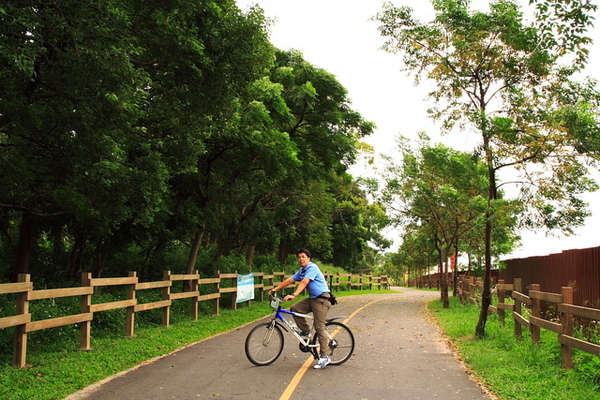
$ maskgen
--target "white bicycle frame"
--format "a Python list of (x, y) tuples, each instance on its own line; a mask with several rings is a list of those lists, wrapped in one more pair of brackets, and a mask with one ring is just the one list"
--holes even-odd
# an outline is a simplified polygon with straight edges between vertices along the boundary
[[(290, 331), (296, 338), (299, 342), (308, 347), (317, 347), (319, 346), (318, 342), (313, 345), (309, 343), (311, 337), (306, 337), (305, 339), (297, 333), (293, 326), (291, 322), (285, 318), (282, 314), (286, 314), (299, 317), (306, 319), (314, 319), (313, 316), (305, 314), (299, 313), (294, 312), (286, 309), (281, 308), (282, 299), (278, 297), (274, 296), (271, 302), (271, 306), (277, 309), (275, 313), (272, 320), (281, 325), (285, 325), (289, 329), (283, 328), (287, 331)], [(329, 337), (330, 341), (333, 337)]]

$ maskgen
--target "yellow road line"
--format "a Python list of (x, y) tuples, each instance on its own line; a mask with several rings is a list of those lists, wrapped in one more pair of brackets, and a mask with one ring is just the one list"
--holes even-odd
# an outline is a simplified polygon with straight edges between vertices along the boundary
[[(304, 363), (297, 372), (279, 399), (280, 400), (289, 400), (299, 383), (303, 376), (309, 368), (312, 363), (314, 359), (311, 355)], [(368, 303), (351, 314), (347, 319), (342, 322), (343, 324), (347, 324), (354, 316), (364, 309), (371, 305), (385, 299), (377, 299)]]

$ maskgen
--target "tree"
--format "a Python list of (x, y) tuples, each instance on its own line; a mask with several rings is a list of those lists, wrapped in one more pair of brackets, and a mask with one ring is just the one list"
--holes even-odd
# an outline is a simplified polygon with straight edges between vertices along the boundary
[(352, 181), (350, 176), (341, 177), (339, 185), (333, 187), (337, 206), (332, 215), (331, 235), (332, 247), (332, 256), (330, 260), (334, 265), (343, 267), (346, 271), (355, 272), (369, 264), (366, 258), (371, 244), (381, 249), (389, 248), (390, 244), (380, 233), (389, 223), (389, 219), (380, 203), (369, 204), (364, 192), (360, 190), (358, 184)]
[[(300, 53), (275, 50), (276, 59), (266, 75), (251, 83), (238, 97), (239, 107), (232, 118), (225, 124), (222, 131), (206, 140), (206, 152), (197, 158), (198, 171), (182, 176), (188, 197), (180, 204), (185, 204), (182, 215), (195, 214), (202, 223), (202, 232), (194, 237), (210, 236), (215, 239), (217, 249), (214, 258), (234, 252), (268, 252), (281, 245), (282, 262), (290, 251), (289, 246), (309, 246), (324, 259), (332, 257), (334, 236), (332, 226), (335, 212), (346, 199), (339, 196), (354, 185), (345, 171), (354, 158), (356, 140), (372, 131), (372, 124), (350, 109), (346, 91), (331, 74), (308, 63)], [(189, 266), (194, 266), (191, 257)]]
[[(579, 197), (581, 193), (596, 189), (596, 184), (587, 177), (587, 166), (580, 156), (588, 143), (597, 143), (598, 127), (596, 117), (599, 99), (592, 80), (577, 84), (571, 79), (584, 62), (561, 66), (559, 61), (590, 40), (580, 35), (591, 21), (581, 17), (581, 13), (562, 13), (558, 20), (553, 20), (549, 23), (563, 40), (549, 40), (548, 30), (525, 22), (517, 4), (508, 0), (491, 2), (489, 13), (469, 10), (469, 0), (433, 0), (436, 17), (429, 23), (421, 23), (412, 18), (410, 8), (387, 5), (379, 17), (381, 34), (389, 38), (386, 47), (389, 52), (402, 52), (407, 70), (414, 72), (416, 77), (430, 79), (437, 85), (431, 94), (435, 104), (430, 111), (433, 117), (442, 119), (444, 129), (472, 127), (480, 134), (481, 140), (476, 149), (487, 166), (489, 184), (485, 221), (485, 271), (482, 307), (475, 335), (484, 336), (487, 309), (491, 302), (490, 277), (492, 266), (492, 238), (499, 187), (512, 181), (519, 189), (519, 199), (524, 206), (520, 218), (522, 226), (543, 226), (570, 232), (574, 226), (581, 225), (587, 213), (584, 202)], [(514, 176), (502, 183), (500, 172), (510, 168)], [(577, 31), (565, 28), (572, 22), (578, 23)]]
[(55, 246), (66, 243), (62, 250), (71, 252), (70, 259), (83, 259), (77, 266), (88, 270), (91, 257), (96, 259), (94, 271), (98, 276), (104, 268), (108, 254), (142, 241), (155, 242), (155, 248), (166, 248), (168, 242), (178, 237), (168, 225), (174, 180), (196, 169), (197, 155), (205, 153), (205, 140), (223, 131), (226, 122), (237, 109), (239, 89), (260, 77), (273, 60), (273, 49), (268, 41), (262, 14), (258, 11), (242, 14), (233, 0), (204, 1), (192, 4), (188, 2), (104, 2), (100, 4), (67, 0), (51, 2), (25, 2), (16, 0), (5, 2), (0, 7), (1, 28), (0, 109), (1, 183), (3, 188), (0, 205), (20, 227), (20, 238), (12, 275), (27, 271), (32, 247), (48, 232), (53, 232)]
[(311, 64), (297, 51), (278, 51), (274, 68), (270, 72), (270, 80), (281, 86), (281, 96), (287, 108), (287, 113), (274, 113), (272, 117), (276, 128), (287, 135), (295, 147), (300, 164), (289, 172), (283, 185), (288, 189), (280, 191), (286, 195), (284, 204), (279, 208), (274, 225), (279, 228), (281, 248), (278, 252), (282, 255), (293, 252), (294, 248), (309, 246), (322, 260), (333, 260), (334, 254), (332, 231), (332, 222), (338, 215), (339, 205), (349, 198), (344, 194), (353, 192), (354, 183), (347, 175), (347, 169), (355, 161), (358, 139), (372, 133), (374, 125), (351, 108), (346, 89), (330, 73)]
[[(2, 43), (0, 78), (0, 163), (1, 207), (10, 211), (10, 217), (21, 227), (12, 276), (27, 271), (32, 250), (40, 231), (47, 230), (59, 233), (64, 226), (69, 226), (75, 236), (94, 225), (94, 230), (101, 238), (135, 212), (145, 213), (144, 207), (154, 207), (152, 195), (147, 197), (148, 203), (141, 202), (129, 203), (125, 200), (134, 194), (135, 188), (129, 182), (162, 176), (153, 164), (133, 165), (128, 162), (127, 146), (136, 140), (126, 135), (135, 123), (137, 116), (135, 110), (144, 100), (144, 91), (138, 90), (147, 84), (146, 75), (132, 67), (130, 55), (136, 52), (136, 46), (130, 39), (125, 14), (107, 3), (94, 7), (78, 1), (44, 2), (7, 1), (0, 6), (0, 36)], [(159, 187), (154, 180), (138, 186), (143, 196)], [(119, 191), (123, 197), (112, 196)]]
[[(47, 2), (8, 0), (0, 5), (0, 165), (0, 248), (2, 273), (36, 272), (55, 282), (74, 278), (80, 270), (92, 271), (95, 276), (138, 270), (143, 278), (169, 266), (180, 270), (211, 269), (218, 257), (228, 255), (251, 262), (255, 251), (262, 254), (285, 253), (293, 246), (311, 246), (330, 259), (358, 264), (362, 244), (378, 236), (377, 207), (368, 207), (346, 169), (355, 159), (357, 139), (372, 132), (374, 126), (351, 108), (346, 89), (331, 74), (306, 62), (300, 53), (277, 51), (267, 39), (266, 19), (259, 7), (242, 14), (234, 0), (168, 1), (113, 1), (96, 2), (61, 0)], [(343, 227), (348, 236), (332, 236), (333, 231)]]
[(398, 251), (392, 258), (393, 265), (400, 268), (401, 272), (405, 270), (408, 277), (408, 285), (412, 277), (415, 281), (416, 286), (422, 288), (425, 284), (421, 278), (422, 277), (429, 274), (432, 265), (436, 265), (440, 256), (436, 254), (433, 239), (425, 230), (416, 225), (407, 225), (402, 236), (402, 242)]
[[(387, 184), (383, 192), (386, 203), (399, 205), (400, 218), (422, 234), (429, 236), (438, 254), (437, 264), (440, 277), (441, 295), (445, 307), (449, 307), (448, 296), (448, 260), (453, 256), (457, 257), (474, 230), (481, 232), (480, 227), (484, 225), (484, 216), (486, 209), (486, 190), (488, 186), (485, 164), (472, 154), (453, 150), (441, 144), (430, 146), (428, 139), (422, 136), (419, 149), (415, 152), (409, 147), (401, 147), (403, 161), (401, 166), (394, 166), (393, 160), (389, 160)], [(496, 205), (503, 208), (496, 210), (497, 219), (511, 214), (510, 205), (499, 198)], [(495, 228), (499, 231), (510, 231), (512, 225), (498, 223)], [(506, 246), (503, 250), (510, 250), (510, 246)]]

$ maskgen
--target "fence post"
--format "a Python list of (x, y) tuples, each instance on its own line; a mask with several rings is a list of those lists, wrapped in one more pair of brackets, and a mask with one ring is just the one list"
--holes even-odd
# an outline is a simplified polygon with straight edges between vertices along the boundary
[[(81, 322), (80, 327), (80, 350), (90, 350), (91, 338), (91, 319), (87, 321)], [(91, 312), (92, 294), (81, 295), (80, 303), (81, 311), (82, 314)], [(84, 272), (82, 275), (82, 279), (81, 283), (82, 287), (92, 287), (92, 274), (88, 272)]]
[[(191, 316), (193, 321), (194, 321), (198, 320), (199, 308), (198, 300), (198, 296), (196, 296), (191, 298), (192, 304), (192, 309)], [(199, 277), (198, 278), (191, 280), (190, 285), (191, 291), (194, 292), (199, 292), (199, 285), (198, 281)], [(192, 274), (197, 275), (199, 274), (198, 270), (194, 270)]]
[[(126, 330), (125, 337), (134, 337), (135, 313), (135, 306), (131, 306), (126, 308)], [(132, 300), (136, 299), (136, 283), (128, 285), (128, 299)], [(137, 277), (137, 272), (131, 271), (128, 274), (129, 277)], [(136, 281), (137, 284), (137, 278)]]
[(259, 301), (262, 302), (264, 301), (264, 285), (265, 287), (264, 273), (260, 273), (262, 274), (259, 274), (258, 279), (257, 286), (259, 286)]
[[(26, 323), (15, 326), (15, 335), (13, 359), (13, 366), (21, 368), (25, 366), (26, 362), (27, 340), (27, 323)], [(25, 314), (29, 314), (29, 291), (33, 289), (31, 287), (26, 291), (17, 293), (16, 298), (16, 311), (17, 315)], [(18, 274), (18, 283), (26, 283), (30, 282), (30, 274)]]
[[(532, 316), (539, 318), (541, 318), (541, 299), (533, 299)], [(534, 324), (531, 324), (530, 327), (533, 343), (539, 343), (540, 339), (540, 327)], [(531, 284), (531, 291), (541, 291), (541, 287), (540, 284)]]
[[(170, 326), (170, 304), (169, 306), (162, 308), (162, 326)], [(170, 300), (171, 294), (171, 286), (169, 285), (163, 288), (163, 300)], [(163, 281), (171, 281), (171, 271), (163, 271)]]
[(470, 277), (469, 280), (469, 286), (468, 290), (469, 294), (469, 299), (472, 303), (476, 303), (475, 295), (476, 285), (476, 277)]
[[(497, 307), (497, 311), (499, 318), (499, 319), (501, 326), (505, 326), (505, 310), (499, 307)], [(505, 300), (505, 295), (506, 291), (503, 289), (501, 290), (497, 290), (498, 304), (504, 304)], [(503, 280), (498, 280), (498, 285), (504, 284), (505, 280), (501, 279)]]
[(214, 285), (214, 293), (219, 294), (219, 297), (215, 298), (213, 304), (213, 313), (216, 317), (220, 315), (220, 272), (218, 269), (215, 273), (215, 278), (219, 279), (218, 280)]
[(470, 283), (469, 277), (462, 277), (459, 282), (459, 295), (461, 299), (461, 303), (465, 306), (468, 302), (469, 298), (469, 281)]
[(236, 291), (232, 292), (232, 304), (231, 306), (232, 310), (237, 310), (237, 278), (238, 271), (236, 270), (235, 269), (234, 273), (236, 276), (236, 278), (233, 279), (233, 287), (235, 287), (236, 289)]
[[(572, 347), (561, 342), (561, 349), (562, 367), (566, 369), (573, 369), (573, 349)], [(564, 335), (573, 336), (573, 314), (561, 313), (562, 334)], [(574, 302), (574, 292), (573, 287), (562, 287), (563, 303), (572, 305)]]
[[(513, 316), (514, 322), (514, 336), (518, 338), (522, 338), (522, 329), (521, 324), (517, 322)], [(513, 315), (517, 314), (522, 315), (522, 302), (517, 298), (515, 298), (514, 311)], [(517, 293), (522, 293), (522, 278), (515, 278), (513, 284), (514, 282), (514, 288)]]

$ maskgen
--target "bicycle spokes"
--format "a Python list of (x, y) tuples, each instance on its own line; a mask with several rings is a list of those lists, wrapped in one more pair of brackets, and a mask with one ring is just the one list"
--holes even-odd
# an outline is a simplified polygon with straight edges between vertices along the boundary
[(280, 355), (283, 349), (284, 342), (283, 333), (279, 326), (268, 323), (263, 323), (254, 327), (247, 336), (245, 343), (245, 350), (247, 358), (257, 366), (268, 365), (275, 361)]
[(274, 329), (271, 325), (266, 331), (262, 342), (263, 344), (263, 346), (268, 346), (269, 343), (274, 333)]

